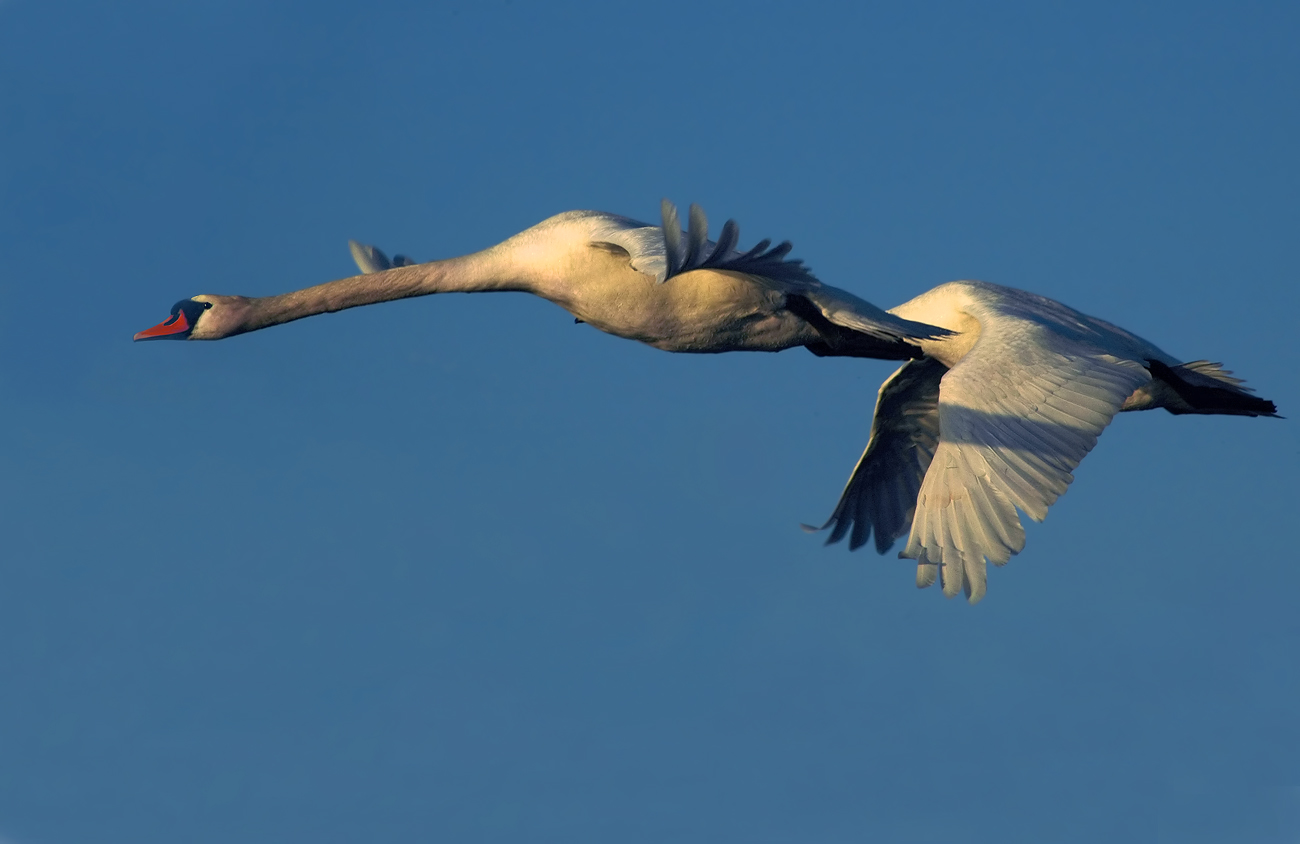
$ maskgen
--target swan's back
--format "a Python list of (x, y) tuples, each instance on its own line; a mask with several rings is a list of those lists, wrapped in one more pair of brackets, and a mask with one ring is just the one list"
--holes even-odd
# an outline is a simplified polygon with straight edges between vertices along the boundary
[(1118, 326), (1080, 312), (1058, 301), (1026, 291), (982, 281), (963, 280), (942, 284), (889, 311), (906, 319), (937, 325), (966, 334), (966, 342), (950, 342), (947, 348), (956, 347), (961, 353), (955, 355), (950, 351), (936, 355), (951, 367), (972, 348), (976, 339), (983, 339), (982, 353), (1018, 354), (1026, 344), (1036, 344), (1047, 350), (1085, 345), (1096, 351), (1135, 361), (1157, 360), (1168, 365), (1176, 365), (1178, 361), (1148, 341)]

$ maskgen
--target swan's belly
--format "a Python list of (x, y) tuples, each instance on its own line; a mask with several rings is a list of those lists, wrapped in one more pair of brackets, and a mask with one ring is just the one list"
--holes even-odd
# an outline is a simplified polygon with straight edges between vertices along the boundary
[(746, 350), (780, 350), (811, 341), (806, 324), (785, 309), (785, 295), (768, 289), (739, 274), (698, 270), (659, 283), (653, 281), (584, 295), (569, 308), (580, 319), (605, 332), (644, 343), (666, 351), (707, 353)]
[(742, 315), (738, 314), (729, 319), (679, 320), (673, 322), (655, 335), (641, 340), (658, 349), (675, 352), (714, 353), (732, 351), (779, 351), (803, 343), (799, 330), (801, 322), (786, 314), (757, 313)]

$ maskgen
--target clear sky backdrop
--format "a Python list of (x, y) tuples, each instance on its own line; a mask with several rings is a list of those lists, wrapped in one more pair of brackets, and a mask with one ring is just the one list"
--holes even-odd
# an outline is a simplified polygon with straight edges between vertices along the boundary
[[(0, 832), (15, 844), (423, 841), (506, 842), (1293, 842), (1300, 833), (1300, 556), (1296, 545), (1300, 380), (1296, 377), (1300, 8), (1290, 3), (1055, 4), (440, 2), (6, 2), (0, 11)], [(874, 395), (894, 363), (779, 355), (674, 356), (596, 332), (545, 301), (521, 295), (437, 297), (364, 308), (213, 344), (130, 343), (179, 299), (203, 292), (263, 295), (350, 275), (349, 236), (426, 260), (479, 250), (562, 210), (593, 207), (655, 222), (662, 196), (740, 221), (743, 243), (787, 237), (822, 279), (888, 308), (948, 279), (975, 278), (1031, 289), (1134, 330), (1180, 358), (1223, 360), (1292, 420), (1123, 415), (1104, 435), (1068, 492), (976, 607), (913, 587), (913, 563), (823, 544), (797, 527), (826, 517), (866, 440)]]

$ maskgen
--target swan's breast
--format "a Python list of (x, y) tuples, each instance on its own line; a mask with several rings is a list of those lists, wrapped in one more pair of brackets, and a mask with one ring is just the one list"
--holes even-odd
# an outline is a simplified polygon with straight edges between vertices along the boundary
[(948, 329), (955, 334), (940, 339), (920, 341), (920, 345), (925, 354), (951, 368), (969, 352), (982, 333), (982, 324), (979, 316), (984, 310), (976, 294), (980, 292), (979, 287), (967, 282), (951, 282), (939, 286), (888, 311), (899, 317)]

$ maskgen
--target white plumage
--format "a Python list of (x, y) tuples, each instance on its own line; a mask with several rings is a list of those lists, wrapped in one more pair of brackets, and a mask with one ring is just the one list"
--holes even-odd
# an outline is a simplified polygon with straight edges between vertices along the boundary
[(870, 441), (828, 523), (834, 543), (851, 530), (850, 548), (865, 544), (873, 530), (881, 553), (906, 534), (908, 538), (900, 557), (918, 560), (917, 585), (924, 588), (939, 579), (948, 597), (964, 591), (973, 604), (986, 593), (986, 562), (1002, 565), (1023, 549), (1026, 540), (1016, 509), (1038, 522), (1073, 480), (1073, 471), (1117, 412), (1162, 407), (1173, 412), (1276, 416), (1273, 403), (1254, 397), (1218, 365), (1199, 360), (1186, 365), (1134, 334), (1035, 294), (981, 282), (953, 282), (936, 288), (890, 311), (898, 316), (952, 329), (951, 337), (918, 341), (926, 356), (903, 365), (880, 389)]
[(408, 297), (451, 292), (520, 291), (542, 296), (605, 332), (674, 352), (776, 351), (802, 345), (815, 354), (909, 360), (880, 389), (870, 440), (829, 521), (831, 543), (851, 532), (850, 549), (863, 545), (874, 531), (880, 552), (907, 534), (902, 556), (916, 560), (919, 587), (940, 579), (948, 596), (964, 591), (972, 603), (985, 595), (987, 561), (1000, 565), (1022, 550), (1026, 539), (1016, 509), (1039, 521), (1069, 485), (1074, 470), (1118, 411), (1162, 407), (1174, 413), (1276, 415), (1274, 403), (1254, 397), (1218, 365), (1199, 360), (1185, 365), (1136, 335), (1035, 294), (980, 282), (946, 283), (888, 312), (815, 278), (800, 261), (787, 259), (789, 242), (772, 247), (766, 239), (742, 254), (737, 225), (729, 220), (712, 242), (704, 212), (692, 205), (686, 232), (681, 229), (675, 207), (664, 201), (661, 227), (602, 212), (576, 211), (557, 215), (483, 252), (422, 264), (353, 242), (352, 253), (363, 275), (266, 298), (202, 295), (176, 303), (168, 321), (136, 335), (136, 339), (221, 339), (314, 315)]

